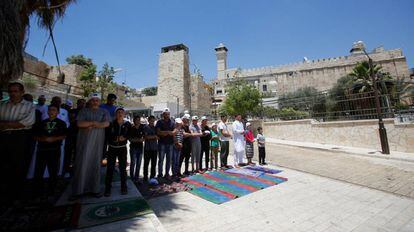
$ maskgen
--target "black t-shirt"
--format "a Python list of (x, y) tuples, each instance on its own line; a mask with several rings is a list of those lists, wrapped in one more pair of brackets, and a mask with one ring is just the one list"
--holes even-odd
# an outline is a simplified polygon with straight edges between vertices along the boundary
[[(200, 137), (202, 146), (205, 147), (209, 147), (210, 145), (211, 134), (206, 134), (208, 135), (202, 136)], [(207, 125), (203, 127), (201, 127), (201, 130), (204, 134), (204, 131), (209, 131), (210, 133), (210, 129), (208, 125)]]
[[(144, 129), (145, 125), (141, 124), (137, 128), (134, 126), (131, 127), (129, 131), (129, 139), (139, 139), (143, 138), (144, 134)], [(134, 142), (130, 141), (130, 147), (137, 148), (143, 148), (143, 142)]]
[(108, 143), (109, 145), (118, 146), (123, 146), (127, 144), (127, 140), (123, 141), (117, 142), (117, 137), (122, 136), (128, 139), (129, 133), (130, 133), (129, 130), (131, 129), (131, 125), (128, 121), (124, 121), (120, 124), (115, 120), (111, 122), (111, 123), (108, 130), (109, 131), (108, 138)]
[[(34, 131), (35, 136), (43, 136), (52, 137), (66, 135), (67, 133), (67, 127), (65, 122), (60, 119), (56, 118), (52, 120), (46, 119), (45, 119), (35, 126)], [(62, 145), (62, 140), (61, 140), (50, 143), (46, 142), (38, 142), (38, 149), (60, 149), (61, 143)]]
[[(175, 124), (173, 120), (169, 119), (166, 121), (163, 119), (159, 120), (158, 120), (155, 127), (156, 129), (160, 129), (160, 131), (173, 131), (175, 128)], [(164, 136), (160, 137), (158, 142), (162, 144), (173, 144), (174, 142), (174, 137), (171, 135), (167, 135), (169, 136)]]
[[(185, 150), (188, 149), (186, 150), (191, 150), (191, 137), (184, 137), (183, 142), (183, 148), (181, 149)], [(183, 125), (183, 128), (186, 133), (191, 133), (189, 129), (189, 126)]]

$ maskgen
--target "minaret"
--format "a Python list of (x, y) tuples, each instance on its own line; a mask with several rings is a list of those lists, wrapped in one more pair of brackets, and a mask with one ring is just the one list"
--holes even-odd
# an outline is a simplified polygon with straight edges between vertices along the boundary
[(220, 79), (226, 79), (225, 72), (227, 68), (227, 53), (228, 49), (225, 47), (223, 43), (221, 43), (215, 48), (217, 60), (217, 78)]

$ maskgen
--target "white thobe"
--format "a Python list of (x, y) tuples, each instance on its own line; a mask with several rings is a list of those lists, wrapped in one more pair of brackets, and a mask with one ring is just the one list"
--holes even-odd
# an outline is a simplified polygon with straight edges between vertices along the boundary
[(245, 151), (245, 146), (244, 129), (243, 125), (239, 120), (238, 122), (237, 120), (233, 122), (232, 127), (233, 132), (234, 148), (234, 165), (238, 165), (241, 163), (243, 163), (243, 158)]

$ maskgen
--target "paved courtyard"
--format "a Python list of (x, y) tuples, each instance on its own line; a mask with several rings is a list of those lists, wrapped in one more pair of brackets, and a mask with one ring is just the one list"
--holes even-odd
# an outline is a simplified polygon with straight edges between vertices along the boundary
[(149, 202), (164, 227), (168, 231), (319, 231), (414, 231), (414, 199), (412, 195), (414, 163), (351, 156), (346, 154), (342, 154), (268, 144), (268, 160), (272, 163), (271, 167), (284, 170), (278, 175), (290, 178), (287, 182), (242, 197), (220, 205), (214, 204), (186, 192), (182, 192), (153, 199)]

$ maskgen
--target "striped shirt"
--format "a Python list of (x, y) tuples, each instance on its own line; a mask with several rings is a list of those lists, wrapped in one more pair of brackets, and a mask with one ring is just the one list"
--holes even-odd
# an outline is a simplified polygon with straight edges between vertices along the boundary
[(25, 100), (21, 100), (19, 103), (15, 104), (9, 101), (0, 102), (0, 121), (11, 122), (18, 122), (25, 126), (24, 128), (14, 129), (6, 129), (9, 130), (30, 129), (35, 122), (35, 110), (36, 108), (34, 104)]

